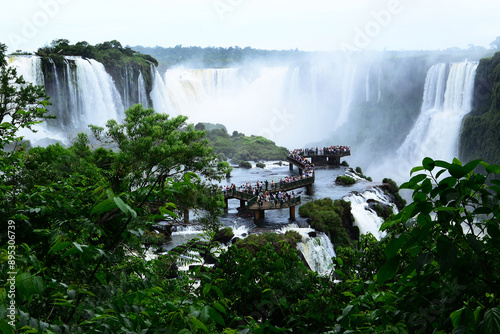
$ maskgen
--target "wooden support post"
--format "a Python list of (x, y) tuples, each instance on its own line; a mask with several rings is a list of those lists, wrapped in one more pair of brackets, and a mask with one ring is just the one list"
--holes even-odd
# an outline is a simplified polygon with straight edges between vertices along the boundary
[(183, 216), (184, 224), (188, 224), (189, 222), (189, 209), (184, 209), (184, 211)]
[(290, 206), (290, 220), (294, 221), (296, 220), (295, 215), (295, 206)]
[(310, 184), (306, 186), (306, 194), (308, 195), (312, 195), (312, 184)]
[(290, 161), (289, 163), (289, 170), (292, 171), (293, 171), (293, 167), (294, 167), (292, 163)]
[(244, 208), (245, 206), (245, 200), (240, 199), (240, 208)]
[(303, 171), (300, 167), (299, 169), (299, 175), (302, 175), (303, 173)]
[(224, 210), (227, 211), (228, 209), (228, 200), (227, 196), (224, 200), (225, 204), (225, 206)]
[(265, 211), (263, 210), (254, 210), (254, 223), (257, 224), (259, 223), (260, 219), (264, 219), (265, 215)]

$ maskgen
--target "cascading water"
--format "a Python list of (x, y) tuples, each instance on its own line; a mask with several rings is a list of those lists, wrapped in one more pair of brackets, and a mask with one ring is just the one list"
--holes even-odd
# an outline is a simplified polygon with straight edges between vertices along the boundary
[(72, 113), (76, 113), (78, 118), (71, 124), (76, 128), (80, 128), (89, 124), (104, 125), (110, 119), (120, 119), (124, 108), (119, 94), (110, 75), (105, 70), (102, 64), (92, 59), (85, 60), (78, 57), (72, 58), (76, 64), (76, 81), (72, 82), (72, 91), (76, 91), (76, 97), (77, 103), (72, 109)]
[(136, 103), (140, 103), (145, 107), (149, 107), (150, 102), (146, 87), (146, 79), (141, 71), (136, 72), (131, 68), (125, 68), (122, 72), (123, 78), (120, 79), (122, 96), (118, 91), (117, 86), (102, 64), (92, 59), (86, 59), (79, 57), (64, 57), (61, 63), (56, 63), (51, 59), (46, 60), (51, 64), (43, 66), (41, 58), (37, 56), (13, 56), (7, 58), (8, 64), (16, 68), (18, 73), (31, 83), (44, 86), (52, 104), (48, 109), (58, 119), (45, 122), (43, 126), (36, 126), (38, 133), (34, 134), (28, 131), (21, 133), (35, 145), (45, 145), (51, 143), (55, 140), (68, 144), (73, 136), (78, 132), (87, 130), (89, 124), (103, 126), (110, 119), (121, 119), (125, 109)]
[(351, 212), (354, 218), (354, 225), (358, 227), (360, 231), (360, 234), (366, 234), (370, 233), (379, 240), (385, 236), (385, 232), (380, 231), (380, 228), (383, 222), (383, 219), (379, 217), (375, 211), (369, 208), (368, 201), (374, 201), (383, 205), (392, 207), (394, 214), (398, 212), (397, 207), (392, 202), (390, 198), (378, 187), (374, 187), (361, 193), (353, 193), (343, 198), (351, 203)]
[(393, 157), (389, 158), (379, 166), (379, 170), (370, 170), (375, 174), (380, 174), (381, 170), (387, 175), (391, 175), (398, 181), (406, 180), (412, 167), (420, 165), (424, 157), (449, 161), (458, 155), (458, 139), (463, 117), (471, 111), (473, 98), (475, 73), (478, 66), (477, 62), (466, 61), (458, 63), (433, 65), (429, 70), (426, 78), (421, 111), (411, 131)]
[(429, 72), (424, 94), (422, 111), (414, 127), (397, 153), (400, 157), (405, 158), (413, 165), (420, 163), (424, 157), (429, 156), (435, 159), (451, 160), (458, 155), (458, 138), (463, 117), (471, 111), (474, 86), (474, 80), (477, 62), (464, 62), (451, 64), (445, 87), (444, 85), (446, 70), (443, 64), (434, 65)]
[(283, 233), (289, 231), (296, 231), (301, 235), (302, 241), (297, 244), (297, 250), (303, 254), (304, 258), (311, 269), (323, 275), (327, 275), (331, 270), (333, 265), (332, 258), (336, 256), (333, 245), (328, 237), (323, 233), (319, 233), (310, 228), (300, 228), (295, 224), (291, 224), (279, 230)]
[(9, 66), (16, 68), (17, 73), (18, 77), (22, 75), (25, 81), (38, 85), (44, 85), (44, 76), (42, 70), (40, 57), (36, 56), (16, 56), (7, 58)]
[(144, 108), (148, 108), (148, 100), (145, 82), (142, 72), (139, 72), (137, 87), (138, 85), (138, 101)]

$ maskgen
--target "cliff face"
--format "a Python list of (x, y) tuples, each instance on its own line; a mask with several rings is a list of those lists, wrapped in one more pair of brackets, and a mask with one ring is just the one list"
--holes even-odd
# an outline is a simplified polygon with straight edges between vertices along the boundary
[(465, 162), (477, 159), (482, 159), (491, 164), (500, 164), (500, 52), (497, 52), (493, 57), (481, 59), (476, 74), (475, 83), (474, 106), (472, 111), (464, 120), (460, 140), (460, 159)]

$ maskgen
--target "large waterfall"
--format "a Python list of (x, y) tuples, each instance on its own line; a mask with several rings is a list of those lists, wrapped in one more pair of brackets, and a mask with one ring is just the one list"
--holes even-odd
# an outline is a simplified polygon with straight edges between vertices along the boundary
[(56, 87), (48, 86), (47, 91), (51, 97), (51, 101), (53, 105), (51, 109), (58, 118), (56, 128), (62, 123), (64, 127), (81, 131), (86, 128), (88, 124), (104, 125), (107, 120), (120, 118), (124, 109), (120, 96), (110, 76), (105, 70), (103, 64), (91, 59), (84, 59), (77, 57), (70, 57), (66, 64), (66, 69), (63, 74), (65, 86), (63, 88), (57, 71), (55, 71), (56, 83)]
[(49, 120), (42, 126), (38, 126), (36, 134), (26, 131), (21, 132), (34, 144), (45, 145), (55, 140), (68, 144), (77, 132), (88, 130), (88, 124), (104, 126), (108, 119), (123, 119), (125, 109), (138, 102), (149, 108), (150, 100), (147, 93), (145, 79), (142, 72), (134, 73), (132, 69), (127, 67), (123, 69), (123, 85), (120, 93), (114, 80), (101, 63), (91, 59), (86, 59), (79, 57), (65, 57), (57, 64), (51, 59), (47, 60), (50, 64), (43, 67), (41, 58), (37, 56), (15, 56), (8, 58), (9, 66), (15, 67), (18, 74), (23, 76), (29, 82), (39, 85), (44, 85), (49, 96), (51, 104), (48, 108), (51, 114), (57, 116), (56, 120)]
[(224, 124), (231, 131), (235, 130), (248, 134), (262, 135), (281, 145), (289, 147), (300, 147), (307, 143), (322, 140), (333, 130), (345, 123), (348, 117), (348, 108), (354, 94), (353, 78), (355, 74), (355, 66), (348, 67), (304, 64), (286, 64), (280, 67), (258, 66), (218, 69), (170, 69), (162, 74), (157, 72), (152, 93), (152, 99), (156, 110), (174, 115), (181, 114), (188, 116), (191, 123), (208, 122)]
[(465, 62), (447, 64), (443, 63), (433, 65), (429, 70), (426, 78), (421, 111), (411, 131), (394, 155), (381, 164), (380, 170), (402, 180), (407, 179), (411, 168), (421, 164), (424, 157), (449, 161), (458, 156), (458, 141), (463, 117), (471, 111), (473, 99), (475, 73), (478, 66), (478, 62), (464, 61)]

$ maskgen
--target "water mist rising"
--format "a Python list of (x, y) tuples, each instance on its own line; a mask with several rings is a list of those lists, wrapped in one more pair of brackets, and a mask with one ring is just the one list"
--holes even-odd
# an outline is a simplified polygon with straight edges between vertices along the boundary
[(191, 123), (206, 122), (225, 124), (230, 132), (235, 130), (246, 134), (262, 135), (281, 145), (291, 148), (302, 147), (308, 143), (324, 139), (329, 133), (347, 121), (350, 101), (354, 98), (354, 88), (353, 81), (357, 71), (355, 66), (339, 66), (331, 62), (320, 64), (300, 63), (274, 67), (259, 65), (243, 66), (239, 68), (209, 69), (169, 69), (164, 74), (156, 73), (153, 90), (151, 94), (155, 110), (173, 115), (187, 115)]

